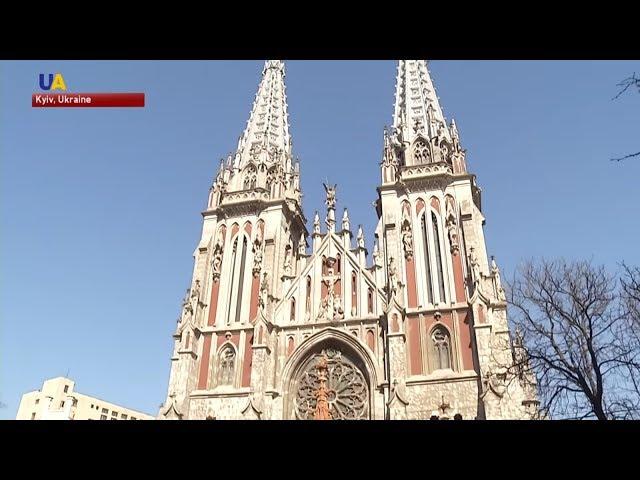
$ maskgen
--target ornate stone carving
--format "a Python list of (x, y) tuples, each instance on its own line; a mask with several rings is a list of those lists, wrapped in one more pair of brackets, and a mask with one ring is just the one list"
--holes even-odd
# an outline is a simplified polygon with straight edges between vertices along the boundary
[(501, 280), (500, 271), (495, 261), (494, 255), (491, 258), (491, 272), (493, 279), (496, 293), (498, 300), (502, 301), (506, 301), (506, 296), (503, 286), (502, 288)]
[(182, 310), (179, 322), (182, 323), (188, 320), (192, 317), (193, 313), (193, 308), (190, 299), (190, 289), (187, 289), (182, 303)]
[(411, 226), (411, 220), (407, 209), (403, 209), (402, 231), (401, 234), (405, 258), (410, 261), (413, 257), (413, 238)]
[(305, 420), (318, 419), (353, 420), (369, 418), (369, 386), (362, 371), (351, 360), (347, 358), (338, 350), (328, 348), (312, 356), (306, 364), (298, 379), (295, 390), (294, 407), (294, 414), (296, 418)]
[(301, 233), (300, 238), (298, 244), (298, 256), (302, 256), (306, 255), (306, 239), (304, 233)]
[(373, 251), (372, 255), (374, 263), (374, 266), (379, 267), (381, 267), (381, 263), (380, 254), (377, 240), (374, 244)]
[(506, 391), (506, 368), (492, 369), (489, 365), (484, 373), (482, 382), (483, 384), (483, 393), (482, 395), (483, 399), (490, 391), (499, 398), (503, 397)]
[(260, 286), (259, 307), (263, 313), (267, 311), (266, 310), (268, 303), (269, 291), (269, 287), (267, 279), (267, 272), (264, 272), (262, 278)]
[(289, 276), (289, 278), (292, 274), (292, 257), (291, 250), (292, 250), (290, 245), (285, 246), (285, 255), (284, 259), (283, 268), (284, 276)]
[(392, 256), (389, 261), (388, 268), (388, 273), (389, 287), (391, 296), (393, 296), (397, 293), (398, 289), (401, 284), (398, 275), (398, 271), (396, 265), (395, 260)]
[(222, 262), (222, 258), (224, 250), (224, 236), (223, 231), (221, 228), (218, 232), (216, 240), (213, 251), (212, 266), (212, 275), (215, 280), (219, 278), (221, 272)]
[(347, 208), (345, 208), (343, 213), (342, 222), (342, 230), (345, 231), (349, 231), (350, 229), (350, 222), (349, 220)]
[(320, 222), (319, 213), (316, 211), (315, 213), (313, 225), (313, 233), (316, 234), (320, 234)]
[(358, 229), (357, 238), (357, 242), (358, 248), (364, 249), (365, 247), (365, 243), (363, 231), (362, 226), (361, 224)]
[(328, 185), (323, 183), (326, 192), (326, 196), (327, 214), (326, 223), (327, 227), (330, 232), (335, 232), (335, 222), (336, 192), (337, 185)]
[(327, 358), (324, 354), (320, 359), (316, 368), (317, 369), (318, 377), (320, 384), (315, 394), (316, 402), (316, 408), (314, 414), (314, 420), (330, 420), (332, 417), (329, 408), (329, 396), (332, 392), (326, 387), (327, 373), (328, 370), (327, 365)]
[(254, 258), (252, 270), (254, 277), (259, 275), (262, 267), (262, 263), (264, 250), (264, 242), (262, 228), (258, 226), (254, 243), (253, 248)]
[(456, 255), (459, 251), (459, 245), (458, 236), (457, 219), (455, 213), (454, 200), (450, 197), (446, 197), (446, 220), (445, 225), (447, 229), (450, 243), (451, 253)]
[(469, 258), (471, 269), (472, 281), (476, 287), (480, 282), (481, 278), (480, 277), (480, 267), (478, 258), (473, 245), (470, 249)]
[(326, 193), (326, 199), (325, 201), (328, 209), (335, 209), (336, 205), (336, 193), (337, 185), (328, 185), (323, 183)]
[(422, 139), (418, 139), (413, 148), (413, 164), (416, 165), (423, 164), (431, 162), (431, 155), (429, 151), (429, 147), (427, 143)]

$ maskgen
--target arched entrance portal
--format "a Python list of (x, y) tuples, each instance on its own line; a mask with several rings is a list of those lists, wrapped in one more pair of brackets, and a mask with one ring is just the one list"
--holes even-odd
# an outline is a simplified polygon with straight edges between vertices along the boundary
[(347, 347), (339, 342), (324, 342), (308, 352), (295, 371), (289, 389), (288, 418), (306, 420), (324, 419), (343, 420), (354, 420), (369, 419), (371, 414), (370, 382), (363, 361)]

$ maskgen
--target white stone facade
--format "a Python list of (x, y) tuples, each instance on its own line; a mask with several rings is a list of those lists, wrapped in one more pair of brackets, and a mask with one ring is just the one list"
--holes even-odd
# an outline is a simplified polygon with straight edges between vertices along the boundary
[(347, 211), (336, 217), (336, 185), (325, 185), (327, 196), (324, 226), (317, 211), (308, 232), (302, 208), (298, 165), (293, 162), (285, 89), (285, 67), (282, 61), (267, 61), (250, 117), (235, 154), (222, 161), (209, 195), (201, 239), (195, 251), (193, 279), (178, 320), (167, 398), (157, 417), (163, 419), (308, 419), (405, 419), (458, 418), (467, 419), (532, 418), (536, 416), (535, 388), (526, 387), (512, 374), (513, 350), (506, 318), (506, 305), (498, 267), (486, 257), (480, 196), (474, 175), (468, 173), (455, 122), (446, 125), (425, 61), (399, 61), (392, 130), (385, 130), (377, 211), (379, 219), (370, 260), (361, 228), (354, 234)]

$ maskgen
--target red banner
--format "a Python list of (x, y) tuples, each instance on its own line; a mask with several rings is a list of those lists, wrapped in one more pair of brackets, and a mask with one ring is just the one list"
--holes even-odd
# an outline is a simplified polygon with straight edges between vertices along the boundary
[(80, 107), (89, 108), (100, 107), (145, 107), (145, 93), (139, 93), (52, 93), (42, 94), (34, 93), (32, 96), (32, 107), (41, 108)]

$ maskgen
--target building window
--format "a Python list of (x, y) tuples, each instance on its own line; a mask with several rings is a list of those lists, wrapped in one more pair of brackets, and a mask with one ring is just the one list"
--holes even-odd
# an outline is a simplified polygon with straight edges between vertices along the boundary
[(94, 404), (91, 404), (91, 407), (89, 408), (93, 409), (94, 408)]
[(431, 335), (432, 353), (431, 358), (432, 356), (433, 366), (434, 370), (445, 369), (451, 369), (451, 347), (450, 338), (448, 333), (444, 327), (438, 326), (433, 331)]
[(65, 401), (61, 401), (60, 406), (61, 410), (63, 407), (64, 409)]
[(107, 408), (103, 408), (102, 411), (103, 414), (107, 414), (108, 413), (108, 409)]
[(307, 319), (310, 318), (311, 312), (311, 277), (307, 275), (306, 282), (306, 292), (305, 311), (305, 315)]
[(371, 288), (369, 286), (368, 291), (367, 304), (368, 308), (368, 312), (369, 314), (373, 314), (373, 292)]
[(103, 414), (102, 414), (100, 418), (100, 420), (107, 420), (107, 416)]
[(421, 216), (421, 224), (423, 237), (424, 255), (425, 273), (427, 289), (427, 303), (433, 304), (433, 293), (431, 275), (430, 261), (429, 257), (427, 220), (426, 213)]
[(357, 276), (355, 271), (353, 272), (352, 273), (351, 284), (352, 306), (352, 310), (351, 312), (352, 316), (357, 316)]
[(291, 322), (295, 322), (296, 318), (296, 305), (295, 298), (292, 298), (291, 300), (290, 319)]
[(78, 400), (77, 398), (73, 398), (72, 402), (72, 406), (77, 406)]
[(132, 420), (137, 420), (137, 418), (132, 416), (131, 419)]
[(433, 228), (434, 244), (436, 260), (436, 264), (438, 279), (438, 283), (440, 295), (440, 302), (445, 303), (446, 301), (442, 259), (439, 233), (438, 222), (435, 213), (432, 212), (432, 222)]
[(31, 416), (31, 420), (35, 420), (36, 413), (34, 411)]
[(64, 393), (67, 393), (68, 391), (69, 386), (67, 385), (65, 385), (64, 389)]
[[(244, 273), (246, 262), (247, 246), (248, 244), (246, 235), (241, 234), (243, 238), (242, 245), (242, 251), (240, 255), (240, 264), (238, 269), (238, 251), (240, 235), (236, 239), (233, 246), (233, 264), (232, 266), (230, 296), (233, 296), (234, 292), (237, 292), (237, 296), (235, 308), (235, 322), (239, 322), (241, 318), (241, 313), (243, 297), (242, 293), (244, 281)], [(229, 309), (227, 317), (227, 322), (230, 322), (231, 316), (232, 303), (230, 300), (229, 305)]]
[(35, 402), (36, 406), (37, 404), (38, 406), (40, 399), (36, 399)]
[(118, 416), (118, 412), (114, 411), (112, 411), (112, 416), (116, 417)]
[(122, 419), (125, 420), (128, 418), (128, 415), (123, 413), (121, 416)]
[(235, 367), (235, 363), (236, 351), (230, 346), (225, 347), (220, 354), (218, 380), (218, 385), (233, 385), (234, 381)]
[(247, 246), (248, 244), (246, 235), (243, 239), (243, 244), (241, 260), (239, 277), (239, 281), (237, 289), (238, 293), (236, 305), (236, 310), (235, 321), (240, 323), (241, 317), (242, 303), (243, 299), (242, 297), (242, 293), (244, 282), (245, 267), (246, 263)]

